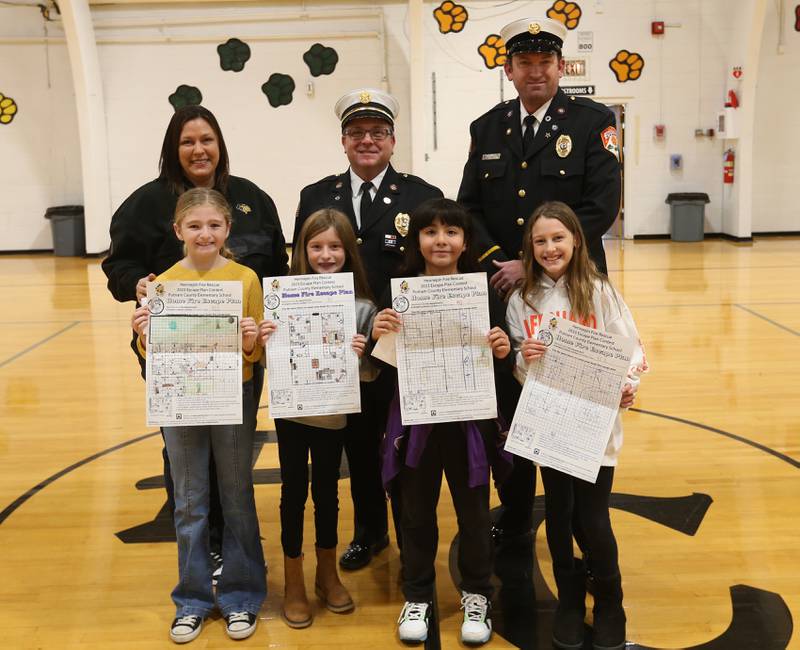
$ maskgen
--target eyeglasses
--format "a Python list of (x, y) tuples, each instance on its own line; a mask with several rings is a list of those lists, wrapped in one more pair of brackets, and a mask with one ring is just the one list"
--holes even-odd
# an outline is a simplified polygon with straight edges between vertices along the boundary
[(349, 128), (344, 130), (344, 134), (353, 140), (358, 141), (363, 140), (368, 133), (371, 139), (377, 142), (385, 140), (389, 136), (393, 134), (392, 129), (377, 127), (369, 130), (365, 130), (360, 128)]

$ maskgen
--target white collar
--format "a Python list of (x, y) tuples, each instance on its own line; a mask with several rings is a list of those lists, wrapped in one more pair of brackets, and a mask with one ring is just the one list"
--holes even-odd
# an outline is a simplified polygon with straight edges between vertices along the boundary
[[(542, 124), (549, 108), (554, 98), (551, 98), (532, 114), (540, 125)], [(520, 106), (520, 125), (522, 126), (526, 117), (529, 115), (521, 99), (519, 100)]]
[[(352, 194), (354, 198), (360, 194), (363, 183), (367, 182), (356, 174), (352, 168), (349, 169), (351, 182)], [(374, 178), (371, 181), (376, 193), (381, 184), (383, 179), (388, 169), (388, 163), (387, 166)]]

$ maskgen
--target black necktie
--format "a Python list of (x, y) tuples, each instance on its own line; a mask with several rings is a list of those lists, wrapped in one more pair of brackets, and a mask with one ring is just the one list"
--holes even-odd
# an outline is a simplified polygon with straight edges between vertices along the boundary
[(524, 118), (525, 130), (523, 136), (523, 150), (527, 153), (532, 147), (534, 139), (534, 126), (536, 119), (533, 115), (529, 114)]
[(361, 187), (360, 214), (360, 227), (364, 224), (370, 208), (372, 204), (371, 190), (374, 185), (370, 182), (364, 182)]

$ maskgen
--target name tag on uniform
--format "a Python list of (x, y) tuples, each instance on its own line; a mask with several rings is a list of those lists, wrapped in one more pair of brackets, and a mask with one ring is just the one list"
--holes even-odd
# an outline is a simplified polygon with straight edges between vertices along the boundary
[(501, 158), (501, 153), (489, 153), (487, 154), (482, 154), (481, 159), (482, 160), (497, 160)]
[(397, 236), (392, 234), (384, 234), (384, 249), (395, 248), (397, 247)]

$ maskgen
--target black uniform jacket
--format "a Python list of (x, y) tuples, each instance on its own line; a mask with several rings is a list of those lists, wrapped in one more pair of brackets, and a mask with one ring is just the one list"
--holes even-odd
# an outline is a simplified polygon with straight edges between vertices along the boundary
[[(108, 256), (101, 263), (108, 280), (108, 288), (117, 301), (136, 300), (136, 283), (150, 273), (160, 274), (184, 257), (180, 240), (176, 237), (172, 226), (177, 197), (164, 179), (156, 179), (137, 189), (125, 200), (112, 217), (110, 228), (111, 245)], [(284, 275), (288, 272), (286, 246), (275, 204), (270, 197), (253, 183), (243, 178), (230, 176), (225, 195), (231, 206), (233, 218), (232, 230), (227, 243), (239, 263), (249, 267), (261, 278), (276, 275)]]
[(302, 189), (296, 217), (293, 241), (297, 241), (302, 224), (315, 211), (324, 208), (335, 208), (347, 215), (356, 233), (359, 248), (373, 296), (380, 297), (403, 257), (405, 248), (405, 237), (399, 230), (405, 231), (406, 223), (400, 215), (409, 215), (420, 204), (426, 200), (443, 196), (441, 191), (418, 177), (409, 174), (398, 173), (390, 164), (366, 217), (362, 215), (361, 228), (357, 228), (353, 209), (351, 180), (349, 170), (341, 174), (329, 176)]
[[(602, 272), (607, 272), (601, 237), (614, 222), (620, 205), (621, 181), (619, 161), (613, 150), (617, 139), (606, 149), (615, 123), (614, 114), (606, 106), (582, 97), (567, 97), (559, 88), (537, 132), (532, 147), (524, 153), (520, 122), (520, 100), (509, 100), (497, 105), (470, 125), (471, 145), (457, 200), (472, 213), (475, 219), (484, 267), (491, 273), (496, 270), (490, 260), (516, 259), (521, 253), (524, 226), (534, 209), (544, 201), (557, 200), (568, 204), (578, 215), (587, 238), (589, 254)], [(559, 155), (556, 145), (562, 135), (569, 137), (569, 147), (561, 147), (561, 154), (570, 149), (563, 157)], [(500, 248), (486, 255), (495, 245)]]

